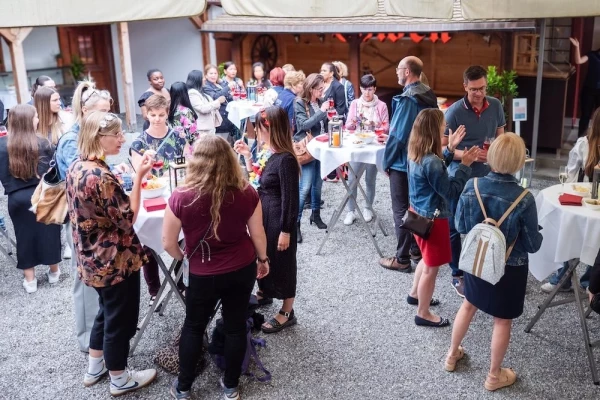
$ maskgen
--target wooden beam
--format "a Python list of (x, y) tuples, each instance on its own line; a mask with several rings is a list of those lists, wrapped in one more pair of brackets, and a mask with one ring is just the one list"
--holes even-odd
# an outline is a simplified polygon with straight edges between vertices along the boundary
[(121, 75), (123, 83), (124, 96), (126, 115), (126, 122), (129, 130), (135, 132), (137, 125), (134, 100), (133, 78), (129, 35), (127, 22), (118, 22), (117, 27), (118, 43), (119, 47)]
[(348, 79), (353, 85), (355, 89), (355, 92), (357, 99), (360, 95), (359, 91), (360, 83), (361, 72), (360, 55), (360, 51), (361, 39), (356, 34), (348, 37), (347, 39), (349, 46), (349, 75)]
[(25, 61), (23, 46), (23, 41), (33, 29), (32, 27), (25, 27), (23, 28), (10, 28), (0, 29), (0, 35), (6, 39), (8, 43), (11, 55), (13, 76), (17, 97), (18, 103), (24, 103), (30, 98), (29, 84), (27, 78), (27, 71)]
[(246, 35), (244, 34), (234, 34), (233, 36), (231, 52), (231, 61), (233, 61), (237, 67), (240, 72), (243, 67), (243, 56), (242, 52), (243, 40)]

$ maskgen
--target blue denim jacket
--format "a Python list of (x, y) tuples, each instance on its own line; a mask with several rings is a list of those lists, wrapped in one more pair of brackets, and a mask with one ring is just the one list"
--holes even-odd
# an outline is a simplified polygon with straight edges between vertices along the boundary
[(453, 154), (444, 150), (444, 160), (433, 154), (429, 154), (425, 155), (419, 164), (409, 159), (409, 172), (408, 170), (410, 204), (414, 211), (418, 214), (425, 217), (432, 218), (436, 210), (440, 210), (439, 218), (449, 218), (452, 214), (448, 207), (448, 203), (454, 199), (458, 198), (471, 174), (471, 169), (463, 164), (457, 169), (454, 176), (449, 176), (447, 170), (446, 166), (452, 159)]
[(71, 164), (78, 156), (78, 136), (80, 129), (79, 123), (75, 123), (68, 132), (61, 137), (58, 143), (55, 156), (61, 179), (65, 179), (67, 170)]
[[(507, 261), (507, 265), (516, 266), (526, 265), (528, 261), (528, 253), (534, 253), (539, 250), (543, 239), (538, 226), (537, 210), (534, 196), (529, 192), (520, 202), (499, 228), (506, 237), (507, 248), (517, 239), (515, 245)], [(486, 177), (478, 178), (478, 188), (488, 217), (498, 221), (504, 213), (522, 192), (523, 188), (519, 186), (516, 179), (512, 175), (490, 172)], [(458, 232), (465, 235), (477, 224), (483, 221), (484, 217), (476, 196), (473, 178), (467, 183), (459, 200), (455, 216), (455, 225)]]

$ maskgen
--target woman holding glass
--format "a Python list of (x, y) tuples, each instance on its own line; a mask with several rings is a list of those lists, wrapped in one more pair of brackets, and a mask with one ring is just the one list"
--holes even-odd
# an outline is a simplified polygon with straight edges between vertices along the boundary
[[(360, 85), (361, 97), (352, 101), (348, 114), (346, 125), (349, 130), (355, 130), (361, 127), (368, 129), (373, 129), (378, 136), (385, 135), (389, 132), (389, 118), (387, 106), (384, 102), (380, 101), (375, 94), (377, 81), (373, 75), (369, 74), (361, 78)], [(375, 164), (367, 164), (365, 171), (365, 176), (367, 203), (366, 207), (363, 212), (363, 216), (366, 222), (370, 222), (373, 217), (372, 207), (375, 195), (377, 168)], [(348, 200), (347, 209), (348, 212), (344, 220), (344, 225), (351, 225), (356, 219), (356, 203), (352, 198)], [(355, 162), (350, 162), (351, 169), (356, 172), (359, 168), (363, 167), (363, 163)], [(349, 186), (355, 179), (354, 173), (349, 172)], [(357, 192), (356, 187), (353, 192), (354, 197), (356, 197)]]
[[(202, 88), (202, 92), (214, 100), (220, 100), (222, 96), (225, 100), (220, 104), (219, 113), (221, 114), (222, 120), (221, 124), (216, 129), (216, 134), (231, 143), (233, 143), (234, 138), (241, 137), (239, 129), (228, 119), (228, 112), (226, 111), (227, 103), (234, 100), (231, 92), (238, 87), (236, 82), (223, 80), (219, 79), (217, 66), (210, 64), (205, 67), (206, 84)], [(235, 68), (234, 63), (232, 68)], [(241, 80), (238, 79), (240, 84)]]

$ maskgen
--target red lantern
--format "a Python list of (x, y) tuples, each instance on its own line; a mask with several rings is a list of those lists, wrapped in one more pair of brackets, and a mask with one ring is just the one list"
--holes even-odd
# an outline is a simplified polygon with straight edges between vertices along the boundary
[(413, 42), (418, 43), (422, 41), (425, 37), (424, 35), (420, 35), (416, 33), (410, 33), (410, 37)]
[(430, 39), (433, 43), (437, 42), (438, 39), (439, 41), (439, 37), (438, 33), (431, 33), (430, 35)]
[(451, 39), (451, 37), (448, 32), (443, 32), (441, 35), (441, 39), (443, 43), (446, 43), (450, 41)]

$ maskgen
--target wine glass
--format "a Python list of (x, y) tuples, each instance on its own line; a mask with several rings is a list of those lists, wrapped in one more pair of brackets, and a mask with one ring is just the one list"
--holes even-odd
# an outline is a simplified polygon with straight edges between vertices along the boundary
[(568, 176), (566, 166), (560, 166), (559, 169), (559, 180), (562, 185), (562, 190), (561, 195), (564, 191), (564, 185), (568, 178)]
[(7, 134), (7, 128), (5, 126), (1, 125), (0, 126), (0, 137), (8, 135)]

